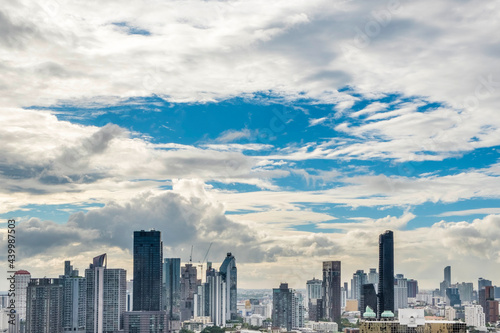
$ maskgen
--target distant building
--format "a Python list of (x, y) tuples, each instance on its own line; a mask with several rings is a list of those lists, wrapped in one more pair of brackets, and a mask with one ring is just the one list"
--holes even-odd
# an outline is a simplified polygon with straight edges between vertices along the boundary
[(461, 282), (463, 283), (457, 285), (459, 292), (461, 301), (464, 303), (468, 303), (471, 304), (474, 299), (473, 298), (473, 283), (469, 283)]
[(323, 314), (325, 318), (340, 324), (341, 314), (341, 261), (325, 261), (323, 264)]
[(418, 285), (418, 281), (413, 279), (408, 279), (407, 282), (408, 298), (416, 298), (418, 293), (419, 293)]
[(133, 263), (134, 267), (133, 278), (133, 311), (161, 311), (162, 273), (162, 268), (163, 248), (160, 231), (142, 231), (134, 231), (133, 252)]
[(379, 273), (377, 318), (380, 318), (382, 313), (385, 311), (390, 311), (394, 314), (394, 247), (393, 232), (389, 230), (379, 236)]
[(361, 304), (359, 307), (362, 314), (365, 310), (366, 312), (366, 307), (369, 306), (376, 314), (377, 310), (377, 296), (375, 288), (373, 284), (364, 284), (362, 289)]
[(482, 306), (478, 305), (469, 305), (464, 307), (465, 313), (465, 321), (467, 325), (467, 326), (480, 327), (484, 327), (486, 326), (485, 315)]
[(448, 287), (450, 288), (446, 288), (445, 295), (446, 293), (446, 304), (452, 307), (461, 305), (461, 302), (459, 290), (458, 288)]
[(79, 276), (78, 270), (75, 270), (69, 261), (65, 261), (64, 275), (60, 276), (60, 280), (63, 287), (63, 315), (62, 327), (64, 332), (71, 332), (86, 333), (86, 327), (87, 285), (86, 278)]
[(356, 299), (358, 302), (358, 304), (361, 304), (361, 300), (362, 286), (367, 283), (368, 277), (367, 279), (367, 274), (362, 270), (358, 270), (353, 274), (353, 278), (351, 280), (351, 299)]
[(223, 279), (221, 275), (217, 270), (211, 268), (207, 270), (205, 289), (205, 312), (211, 319), (214, 325), (219, 326), (225, 326), (227, 318), (226, 305), (227, 298), (226, 294), (227, 290), (226, 283)]
[(287, 283), (281, 283), (279, 288), (273, 289), (273, 303), (272, 320), (273, 326), (283, 328), (290, 332), (294, 328), (304, 327), (303, 326), (304, 321), (303, 316), (302, 295), (289, 288)]
[(40, 279), (31, 279), (27, 289), (26, 318), (26, 331), (30, 333), (57, 333), (62, 332), (63, 296), (63, 286), (60, 279), (53, 279), (44, 278)]
[(88, 269), (85, 270), (85, 276), (87, 283), (87, 308), (86, 306), (87, 320), (86, 325), (87, 333), (113, 333), (118, 330), (122, 329), (123, 315), (126, 309), (126, 271), (123, 269), (107, 269), (107, 255), (103, 254), (94, 258)]
[(305, 329), (310, 329), (316, 332), (327, 333), (334, 333), (338, 332), (338, 324), (335, 322), (316, 322), (310, 321), (305, 324)]
[(23, 322), (26, 320), (26, 313), (27, 291), (27, 287), (31, 280), (31, 276), (29, 272), (25, 270), (18, 270), (15, 274), (15, 287), (16, 293), (15, 297), (16, 311), (19, 316), (19, 320)]
[(223, 281), (225, 282), (225, 294), (226, 300), (224, 301), (225, 307), (224, 311), (226, 312), (225, 317), (229, 320), (237, 320), (237, 270), (235, 258), (231, 253), (227, 253), (227, 255), (220, 267), (219, 271)]
[(185, 264), (181, 269), (181, 295), (180, 302), (181, 322), (191, 319), (194, 315), (194, 295), (197, 290), (197, 268), (191, 264)]
[(367, 282), (368, 284), (372, 284), (376, 287), (379, 281), (379, 275), (376, 270), (376, 268), (370, 268), (368, 275), (368, 279)]
[(402, 274), (397, 274), (395, 278), (394, 289), (394, 297), (395, 303), (394, 307), (396, 312), (400, 309), (404, 309), (408, 307), (408, 296), (407, 279), (403, 277), (405, 276)]
[(308, 306), (309, 320), (312, 321), (318, 321), (323, 318), (323, 314), (322, 291), (323, 293), (322, 286), (322, 280), (317, 279), (313, 278), (312, 280), (308, 280), (306, 285), (307, 291)]
[(484, 279), (480, 277), (478, 280), (478, 288), (477, 290), (479, 291), (485, 287), (488, 286), (492, 286), (492, 281), (490, 280)]
[(488, 323), (496, 323), (499, 319), (499, 302), (494, 300), (494, 286), (485, 286), (483, 289), (479, 290), (479, 305), (481, 305), (485, 314), (485, 321)]
[(181, 261), (180, 258), (165, 258), (164, 260), (162, 274), (162, 299), (163, 297), (162, 304), (163, 310), (167, 311), (170, 319), (175, 320), (180, 320), (180, 303), (181, 293), (180, 274), (180, 265)]

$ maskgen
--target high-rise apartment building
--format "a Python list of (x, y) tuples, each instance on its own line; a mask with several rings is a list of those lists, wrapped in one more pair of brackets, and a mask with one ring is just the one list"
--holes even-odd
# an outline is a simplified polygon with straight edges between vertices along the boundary
[(209, 306), (205, 310), (210, 317), (215, 326), (224, 326), (228, 319), (226, 310), (227, 306), (227, 285), (222, 276), (219, 272), (212, 268), (206, 271), (206, 289), (205, 297), (206, 301), (205, 305)]
[(80, 276), (78, 270), (75, 270), (69, 261), (65, 261), (64, 275), (60, 275), (60, 280), (63, 287), (63, 315), (62, 327), (64, 332), (71, 332), (86, 333), (86, 299), (87, 295), (86, 290), (87, 286), (86, 279)]
[(198, 282), (197, 277), (197, 268), (191, 264), (185, 264), (185, 266), (181, 268), (181, 296), (180, 300), (181, 316), (181, 322), (188, 320), (192, 318), (194, 314), (194, 294), (196, 293), (197, 289)]
[(105, 253), (94, 258), (88, 269), (85, 270), (85, 277), (87, 284), (87, 298), (86, 317), (87, 315), (86, 329), (87, 333), (113, 333), (122, 329), (123, 314), (126, 310), (126, 271), (123, 269), (107, 269), (107, 257)]
[(341, 261), (327, 261), (323, 263), (323, 315), (328, 319), (337, 322), (340, 326), (341, 312)]
[[(358, 270), (353, 274), (353, 278), (351, 280), (351, 299), (356, 299), (358, 302), (358, 306), (360, 306), (361, 302), (362, 286), (367, 283), (368, 278), (366, 272), (365, 274), (363, 270)], [(360, 310), (362, 309), (357, 309)]]
[(146, 231), (143, 230), (134, 232), (133, 253), (134, 274), (133, 281), (133, 311), (161, 311), (162, 271), (162, 266), (163, 248), (160, 231)]
[(377, 317), (379, 318), (384, 311), (390, 311), (394, 313), (394, 247), (393, 232), (389, 230), (379, 236), (379, 273), (378, 296), (378, 308)]
[(28, 284), (30, 283), (31, 277), (30, 273), (25, 270), (19, 270), (14, 274), (15, 282), (15, 287), (16, 293), (15, 297), (16, 311), (18, 315), (21, 322), (25, 322), (26, 318), (26, 312), (27, 290)]
[(53, 279), (43, 278), (41, 279), (31, 279), (27, 289), (26, 316), (26, 332), (33, 333), (62, 333), (63, 295), (63, 286), (60, 279)]
[(308, 305), (309, 321), (318, 321), (323, 318), (322, 299), (322, 280), (317, 279), (313, 278), (312, 280), (308, 280), (306, 284), (307, 296), (308, 301)]
[(499, 319), (499, 302), (494, 299), (494, 286), (485, 286), (483, 289), (479, 290), (479, 303), (482, 307), (485, 315), (485, 321), (488, 323), (496, 323)]
[(227, 255), (220, 267), (219, 271), (223, 281), (225, 282), (225, 289), (226, 287), (225, 296), (226, 297), (225, 304), (225, 308), (226, 316), (227, 320), (237, 320), (237, 269), (236, 265), (235, 258), (231, 253), (227, 253)]
[(281, 283), (279, 288), (273, 289), (273, 303), (272, 318), (273, 326), (283, 328), (290, 332), (294, 328), (298, 328), (303, 327), (304, 321), (304, 311), (302, 299), (302, 295), (294, 290), (289, 288), (287, 283)]
[(163, 310), (165, 310), (169, 316), (170, 320), (180, 320), (180, 299), (181, 293), (180, 274), (180, 258), (165, 258), (163, 263), (162, 292), (162, 298), (163, 296), (162, 304)]
[(464, 307), (465, 317), (465, 321), (467, 325), (468, 326), (479, 327), (486, 328), (485, 314), (484, 314), (482, 306), (478, 305), (468, 305)]
[(395, 303), (394, 307), (396, 312), (400, 309), (404, 309), (408, 307), (408, 295), (407, 280), (408, 279), (404, 278), (403, 274), (397, 274), (395, 278), (394, 291), (394, 297)]

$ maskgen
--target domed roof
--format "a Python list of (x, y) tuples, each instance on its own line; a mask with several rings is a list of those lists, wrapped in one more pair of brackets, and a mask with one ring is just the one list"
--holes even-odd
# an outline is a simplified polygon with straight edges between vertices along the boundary
[(30, 273), (28, 271), (24, 270), (19, 270), (15, 272), (15, 275), (30, 275)]
[(394, 314), (390, 311), (389, 310), (385, 310), (381, 315), (382, 318), (394, 318)]
[(374, 312), (370, 306), (366, 306), (366, 310), (363, 314), (363, 317), (366, 318), (375, 318), (376, 316), (375, 312)]

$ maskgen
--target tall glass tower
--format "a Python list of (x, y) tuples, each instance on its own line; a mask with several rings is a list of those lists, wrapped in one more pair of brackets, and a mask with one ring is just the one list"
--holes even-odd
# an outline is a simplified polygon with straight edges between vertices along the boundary
[(337, 322), (340, 327), (341, 315), (341, 261), (327, 261), (323, 263), (323, 315), (332, 321)]
[(171, 320), (180, 320), (180, 298), (181, 294), (180, 271), (180, 266), (181, 262), (180, 258), (165, 258), (163, 263), (162, 294), (163, 299), (162, 304), (163, 310), (167, 311)]
[(227, 255), (221, 266), (219, 271), (223, 281), (226, 283), (226, 290), (225, 294), (226, 300), (225, 302), (226, 306), (226, 319), (230, 319), (233, 320), (237, 319), (237, 270), (235, 261), (235, 257), (230, 253), (227, 253)]
[(134, 232), (134, 243), (133, 250), (134, 254), (133, 261), (133, 267), (134, 271), (133, 276), (133, 311), (161, 311), (161, 294), (162, 288), (161, 284), (162, 276), (162, 259), (163, 255), (162, 250), (161, 234), (160, 231), (146, 231), (142, 230)]
[(383, 311), (390, 311), (394, 314), (394, 249), (393, 232), (389, 230), (379, 236), (379, 273), (378, 296), (378, 310), (377, 315), (379, 319)]

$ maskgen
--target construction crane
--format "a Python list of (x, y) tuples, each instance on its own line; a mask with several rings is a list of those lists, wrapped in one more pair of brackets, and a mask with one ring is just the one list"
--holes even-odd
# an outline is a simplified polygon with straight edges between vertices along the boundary
[(207, 251), (203, 260), (204, 261), (200, 263), (202, 264), (197, 265), (201, 268), (201, 279), (203, 282), (203, 266), (205, 263), (208, 256), (210, 250), (213, 243), (211, 242)]
[(192, 259), (193, 249), (193, 245), (192, 245), (190, 254), (189, 263), (192, 264)]

